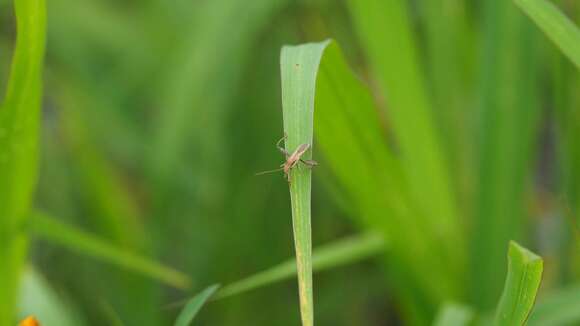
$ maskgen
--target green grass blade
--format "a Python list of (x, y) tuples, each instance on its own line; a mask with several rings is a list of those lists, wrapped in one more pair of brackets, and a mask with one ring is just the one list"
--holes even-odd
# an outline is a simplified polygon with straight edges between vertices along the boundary
[(502, 277), (503, 273), (498, 273), (498, 266), (504, 266), (505, 247), (511, 239), (518, 239), (524, 231), (527, 187), (532, 177), (532, 171), (540, 105), (538, 98), (539, 72), (541, 66), (538, 62), (538, 42), (533, 32), (533, 27), (511, 2), (502, 0), (490, 0), (483, 3), (484, 25), (482, 45), (482, 60), (480, 64), (480, 86), (478, 104), (478, 128), (474, 135), (478, 139), (477, 144), (478, 159), (472, 168), (477, 171), (475, 190), (474, 217), (471, 240), (471, 291), (472, 298), (478, 310), (486, 311), (494, 308), (501, 294), (503, 281)]
[[(351, 71), (346, 63), (338, 46), (334, 43), (323, 42), (303, 45), (301, 56), (311, 56), (310, 61), (321, 62), (319, 66), (295, 66), (290, 69), (318, 69), (310, 72), (309, 76), (317, 81), (301, 81), (306, 96), (311, 97), (316, 93), (315, 102), (316, 140), (324, 159), (320, 168), (333, 175), (352, 205), (352, 212), (361, 226), (380, 231), (389, 241), (393, 270), (397, 275), (391, 275), (397, 279), (396, 286), (415, 307), (407, 311), (410, 317), (422, 319), (424, 324), (431, 320), (435, 307), (440, 300), (452, 298), (458, 292), (456, 275), (450, 272), (450, 266), (457, 266), (457, 261), (447, 255), (446, 245), (440, 241), (439, 229), (430, 228), (427, 217), (416, 211), (416, 207), (411, 204), (411, 197), (399, 162), (395, 160), (386, 143), (380, 120), (369, 91)], [(429, 275), (423, 272), (429, 268)]]
[[(323, 42), (301, 46), (286, 46), (282, 48), (280, 61), (281, 71), (282, 101), (284, 125), (284, 131), (287, 136), (285, 143), (286, 150), (290, 153), (294, 152), (300, 144), (313, 144), (314, 93), (316, 74), (321, 57), (320, 53), (329, 42)], [(299, 163), (290, 173), (290, 190), (292, 210), (292, 216), (297, 267), (300, 307), (303, 326), (313, 326), (312, 250), (311, 237), (311, 169)], [(302, 158), (311, 160), (313, 148), (311, 147)]]
[(531, 314), (528, 322), (528, 326), (541, 326), (545, 325), (554, 326), (559, 326), (576, 325), (580, 323), (580, 285), (576, 284), (554, 292), (546, 296), (539, 301)]
[[(382, 237), (373, 233), (363, 235), (355, 236), (325, 245), (314, 250), (312, 258), (312, 266), (314, 272), (320, 271), (351, 263), (377, 254), (385, 249), (385, 242)], [(291, 259), (277, 265), (221, 288), (214, 297), (215, 300), (221, 299), (236, 295), (290, 278), (296, 274), (296, 259)]]
[(443, 306), (439, 312), (437, 316), (433, 325), (436, 326), (465, 326), (470, 325), (473, 320), (474, 314), (473, 310), (466, 306), (458, 304), (452, 303), (448, 303)]
[(543, 262), (542, 258), (516, 243), (512, 241), (509, 246), (508, 259), (508, 271), (503, 292), (496, 311), (495, 324), (499, 326), (503, 326), (524, 325), (532, 309), (541, 280), (543, 268)]
[(576, 25), (569, 19), (553, 4), (545, 0), (514, 0), (517, 5), (523, 10), (550, 39), (551, 41), (555, 43), (566, 56), (580, 69), (580, 31)]
[(204, 290), (200, 293), (191, 299), (180, 313), (174, 325), (177, 326), (186, 326), (190, 325), (195, 317), (202, 307), (211, 297), (215, 293), (219, 287), (219, 285), (212, 285)]
[(36, 184), (37, 174), (38, 136), (42, 90), (42, 72), (45, 42), (45, 25), (46, 17), (45, 2), (41, 0), (15, 0), (14, 4), (17, 22), (17, 35), (10, 76), (5, 97), (0, 107), (0, 260), (2, 264), (0, 273), (0, 326), (12, 326), (20, 274), (26, 257), (28, 236), (22, 232), (22, 226), (28, 216), (32, 194)]
[(27, 316), (34, 315), (41, 323), (41, 325), (78, 326), (87, 325), (86, 321), (78, 312), (75, 308), (74, 302), (72, 302), (65, 297), (61, 296), (60, 293), (51, 288), (46, 279), (31, 267), (27, 267), (24, 273), (20, 289), (19, 308), (19, 321)]
[(461, 275), (460, 265), (467, 255), (462, 250), (462, 223), (459, 218), (452, 188), (452, 183), (449, 169), (441, 147), (441, 143), (432, 118), (434, 112), (424, 87), (425, 81), (419, 66), (419, 59), (408, 15), (405, 1), (362, 0), (351, 0), (347, 2), (356, 29), (371, 68), (371, 73), (377, 79), (380, 91), (386, 98), (389, 120), (392, 125), (397, 144), (404, 162), (403, 167), (413, 201), (418, 210), (427, 217), (424, 222), (436, 231), (446, 249), (444, 253), (452, 255), (448, 267), (452, 274)]
[(160, 264), (149, 259), (110, 244), (96, 237), (61, 223), (55, 219), (44, 214), (36, 212), (30, 224), (31, 230), (36, 236), (80, 254), (92, 257), (101, 261), (123, 267), (164, 283), (179, 289), (186, 289), (190, 287), (191, 281), (188, 276), (178, 271)]

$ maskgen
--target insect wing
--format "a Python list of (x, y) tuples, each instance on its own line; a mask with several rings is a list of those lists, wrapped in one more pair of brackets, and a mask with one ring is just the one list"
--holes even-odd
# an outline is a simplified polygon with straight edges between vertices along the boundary
[(299, 160), (304, 153), (309, 149), (310, 145), (308, 144), (302, 144), (298, 146), (298, 147), (293, 153), (288, 160), (289, 161), (295, 161)]

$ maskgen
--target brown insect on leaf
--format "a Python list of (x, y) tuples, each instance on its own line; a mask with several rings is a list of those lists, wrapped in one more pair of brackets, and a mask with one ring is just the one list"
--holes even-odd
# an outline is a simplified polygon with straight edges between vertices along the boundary
[(287, 138), (287, 135), (286, 135), (278, 141), (276, 145), (280, 152), (284, 154), (287, 160), (277, 169), (260, 172), (255, 175), (261, 175), (279, 171), (283, 170), (286, 178), (290, 183), (290, 173), (293, 168), (300, 162), (310, 167), (318, 165), (317, 161), (311, 160), (306, 160), (302, 159), (302, 155), (310, 149), (310, 144), (301, 144), (290, 154), (286, 149), (281, 146), (281, 142)]

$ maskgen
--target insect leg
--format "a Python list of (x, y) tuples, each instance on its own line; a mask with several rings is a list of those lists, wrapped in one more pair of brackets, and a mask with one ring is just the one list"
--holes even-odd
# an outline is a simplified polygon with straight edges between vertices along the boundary
[(285, 141), (287, 139), (287, 135), (285, 132), (284, 137), (282, 137), (276, 144), (276, 145), (279, 151), (286, 157), (290, 156), (290, 155), (286, 150), (285, 148), (281, 146), (282, 141)]
[(306, 165), (310, 167), (313, 167), (318, 165), (318, 162), (313, 160), (306, 160), (300, 159), (301, 162)]

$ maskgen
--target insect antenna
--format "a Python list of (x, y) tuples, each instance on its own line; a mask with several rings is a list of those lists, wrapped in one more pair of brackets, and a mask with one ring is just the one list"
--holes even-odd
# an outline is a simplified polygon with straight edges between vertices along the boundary
[(262, 171), (254, 174), (257, 175), (255, 176), (262, 175), (272, 173), (280, 171), (284, 170), (283, 169), (283, 167), (280, 168), (272, 170)]

